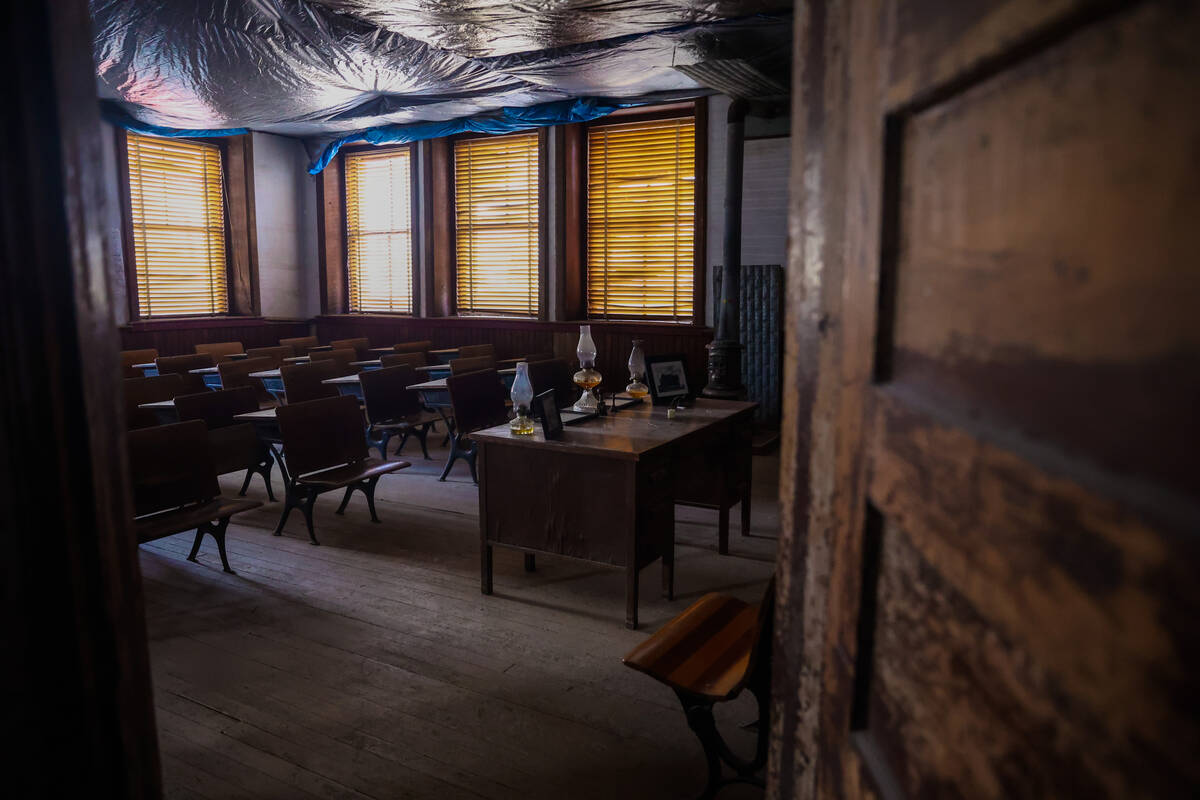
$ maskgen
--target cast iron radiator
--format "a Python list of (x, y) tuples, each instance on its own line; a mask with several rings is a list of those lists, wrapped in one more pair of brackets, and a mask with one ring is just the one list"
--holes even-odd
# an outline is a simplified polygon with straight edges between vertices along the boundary
[[(749, 400), (759, 403), (755, 419), (762, 424), (778, 425), (781, 417), (782, 355), (783, 271), (781, 265), (743, 265), (741, 269), (739, 308), (740, 319), (739, 338), (744, 347), (742, 358), (742, 380)], [(714, 278), (714, 297), (720, 298), (722, 269), (718, 265)]]

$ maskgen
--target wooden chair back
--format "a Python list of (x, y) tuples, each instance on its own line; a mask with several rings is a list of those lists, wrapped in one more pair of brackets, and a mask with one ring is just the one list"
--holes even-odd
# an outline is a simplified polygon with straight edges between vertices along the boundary
[(221, 380), (222, 388), (227, 390), (247, 387), (253, 390), (258, 404), (274, 404), (274, 399), (266, 389), (260, 378), (251, 377), (251, 373), (267, 371), (279, 367), (272, 358), (258, 357), (234, 361), (226, 361), (217, 365)]
[(327, 379), (342, 375), (336, 362), (325, 360), (307, 364), (285, 365), (280, 368), (282, 381), (288, 405), (335, 397), (339, 394), (335, 386), (321, 382)]
[(495, 359), (495, 349), (493, 344), (481, 344), (477, 345), (472, 345), (460, 346), (458, 349), (458, 358), (473, 358), (485, 356)]
[(451, 360), (449, 363), (451, 375), (458, 375), (481, 370), (494, 370), (495, 365), (494, 358), (489, 356), (470, 357), (466, 358), (461, 357)]
[(420, 398), (415, 391), (408, 389), (411, 385), (421, 382), (421, 378), (412, 366), (398, 366), (360, 373), (360, 380), (368, 421), (373, 424), (405, 419), (420, 413), (422, 409)]
[(218, 475), (237, 470), (245, 470), (270, 458), (266, 446), (260, 439), (253, 425), (235, 419), (234, 415), (257, 411), (259, 407), (258, 394), (252, 387), (243, 386), (235, 389), (227, 389), (177, 397), (175, 403), (180, 421), (198, 420), (204, 422), (209, 433), (208, 440), (209, 452)]
[(287, 347), (292, 350), (287, 357), (295, 357), (307, 355), (311, 347), (319, 346), (319, 341), (317, 336), (299, 337), (283, 338), (279, 340), (279, 345), (283, 347)]
[(551, 360), (555, 358), (554, 353), (549, 351), (530, 354), (525, 356), (523, 360), (529, 363), (541, 361)]
[(394, 351), (401, 354), (408, 353), (419, 353), (425, 356), (432, 347), (432, 341), (425, 340), (423, 341), (414, 341), (395, 344), (393, 347)]
[(220, 495), (216, 470), (209, 451), (207, 428), (201, 420), (184, 422), (131, 431), (126, 435), (134, 500), (135, 516), (206, 502)]
[(214, 356), (206, 353), (164, 357), (158, 357), (155, 361), (160, 375), (175, 374), (182, 376), (184, 382), (183, 393), (202, 392), (205, 388), (204, 380), (200, 375), (192, 374), (189, 370), (214, 366), (216, 362)]
[(383, 368), (406, 366), (412, 367), (425, 366), (427, 361), (425, 353), (421, 352), (411, 352), (409, 353), (400, 353), (383, 355), (380, 360)]
[(158, 355), (158, 350), (151, 348), (146, 349), (124, 350), (120, 352), (120, 361), (122, 377), (127, 378), (144, 377), (143, 372), (139, 369), (134, 369), (133, 365), (154, 362)]
[(551, 390), (555, 391), (555, 399), (560, 409), (572, 404), (577, 396), (579, 391), (573, 382), (570, 367), (566, 361), (562, 359), (551, 358), (543, 360), (529, 362), (528, 375), (535, 395)]
[(368, 338), (364, 337), (346, 339), (332, 340), (330, 344), (333, 350), (346, 349), (352, 350), (356, 353), (356, 357), (351, 360), (366, 360), (369, 356), (369, 352), (370, 346)]
[(282, 366), (284, 358), (293, 357), (293, 353), (292, 348), (284, 346), (279, 346), (275, 347), (266, 347), (250, 348), (246, 350), (247, 359), (267, 358), (273, 362), (271, 368), (277, 368)]
[(276, 412), (289, 470), (293, 476), (300, 476), (320, 470), (365, 460), (368, 454), (363, 425), (363, 416), (356, 397), (346, 395), (297, 403), (290, 403)]
[(238, 414), (254, 412), (259, 410), (257, 394), (251, 386), (242, 386), (235, 388), (227, 388), (220, 390), (180, 396), (175, 399), (175, 405), (180, 421), (202, 420), (209, 429), (223, 428), (241, 423), (233, 418)]
[(218, 343), (204, 343), (195, 345), (195, 352), (198, 354), (208, 354), (212, 356), (217, 363), (226, 360), (230, 360), (228, 356), (245, 353), (241, 342), (220, 342)]
[(337, 348), (329, 351), (315, 351), (310, 354), (311, 363), (331, 363), (335, 365), (338, 371), (334, 374), (338, 376), (355, 374), (358, 369), (350, 364), (355, 361), (361, 360), (357, 351), (349, 348)]
[(507, 419), (506, 393), (497, 373), (493, 368), (451, 376), (446, 379), (457, 430), (463, 434), (500, 424)]
[(154, 426), (158, 425), (158, 419), (152, 412), (139, 408), (139, 404), (170, 400), (185, 393), (183, 378), (178, 373), (148, 377), (126, 378), (123, 385), (127, 428), (131, 430)]

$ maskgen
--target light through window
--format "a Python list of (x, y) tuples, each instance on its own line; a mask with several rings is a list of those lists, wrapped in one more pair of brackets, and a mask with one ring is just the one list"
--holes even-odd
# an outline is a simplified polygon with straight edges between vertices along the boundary
[(378, 152), (358, 152), (345, 155), (345, 168), (349, 310), (359, 312), (388, 312), (411, 313), (413, 309), (413, 225), (411, 148)]
[(228, 313), (227, 270), (221, 148), (216, 145), (188, 140), (145, 136), (130, 132), (126, 135), (131, 217), (139, 317)]
[(594, 126), (589, 129), (587, 175), (587, 303), (589, 316), (605, 318), (645, 318), (687, 322), (693, 315), (695, 196), (695, 118), (681, 118)]
[(539, 308), (539, 140), (537, 132), (504, 136), (457, 140), (454, 147), (457, 295), (458, 313), (480, 313), (537, 316)]

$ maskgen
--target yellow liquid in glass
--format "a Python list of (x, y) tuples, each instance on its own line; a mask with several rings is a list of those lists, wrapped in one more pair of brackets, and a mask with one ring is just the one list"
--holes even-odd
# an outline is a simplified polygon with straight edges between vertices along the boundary
[(627, 389), (627, 393), (633, 398), (638, 399), (643, 397), (648, 394), (648, 390), (644, 389), (633, 389), (631, 390)]

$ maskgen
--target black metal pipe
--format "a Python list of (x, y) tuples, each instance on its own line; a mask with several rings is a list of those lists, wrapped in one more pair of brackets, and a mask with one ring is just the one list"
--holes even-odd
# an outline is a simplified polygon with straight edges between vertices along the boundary
[(744, 150), (744, 133), (748, 104), (745, 99), (735, 98), (729, 107), (727, 120), (725, 210), (722, 287), (716, 337), (717, 341), (736, 341), (739, 336), (739, 306), (741, 255)]

